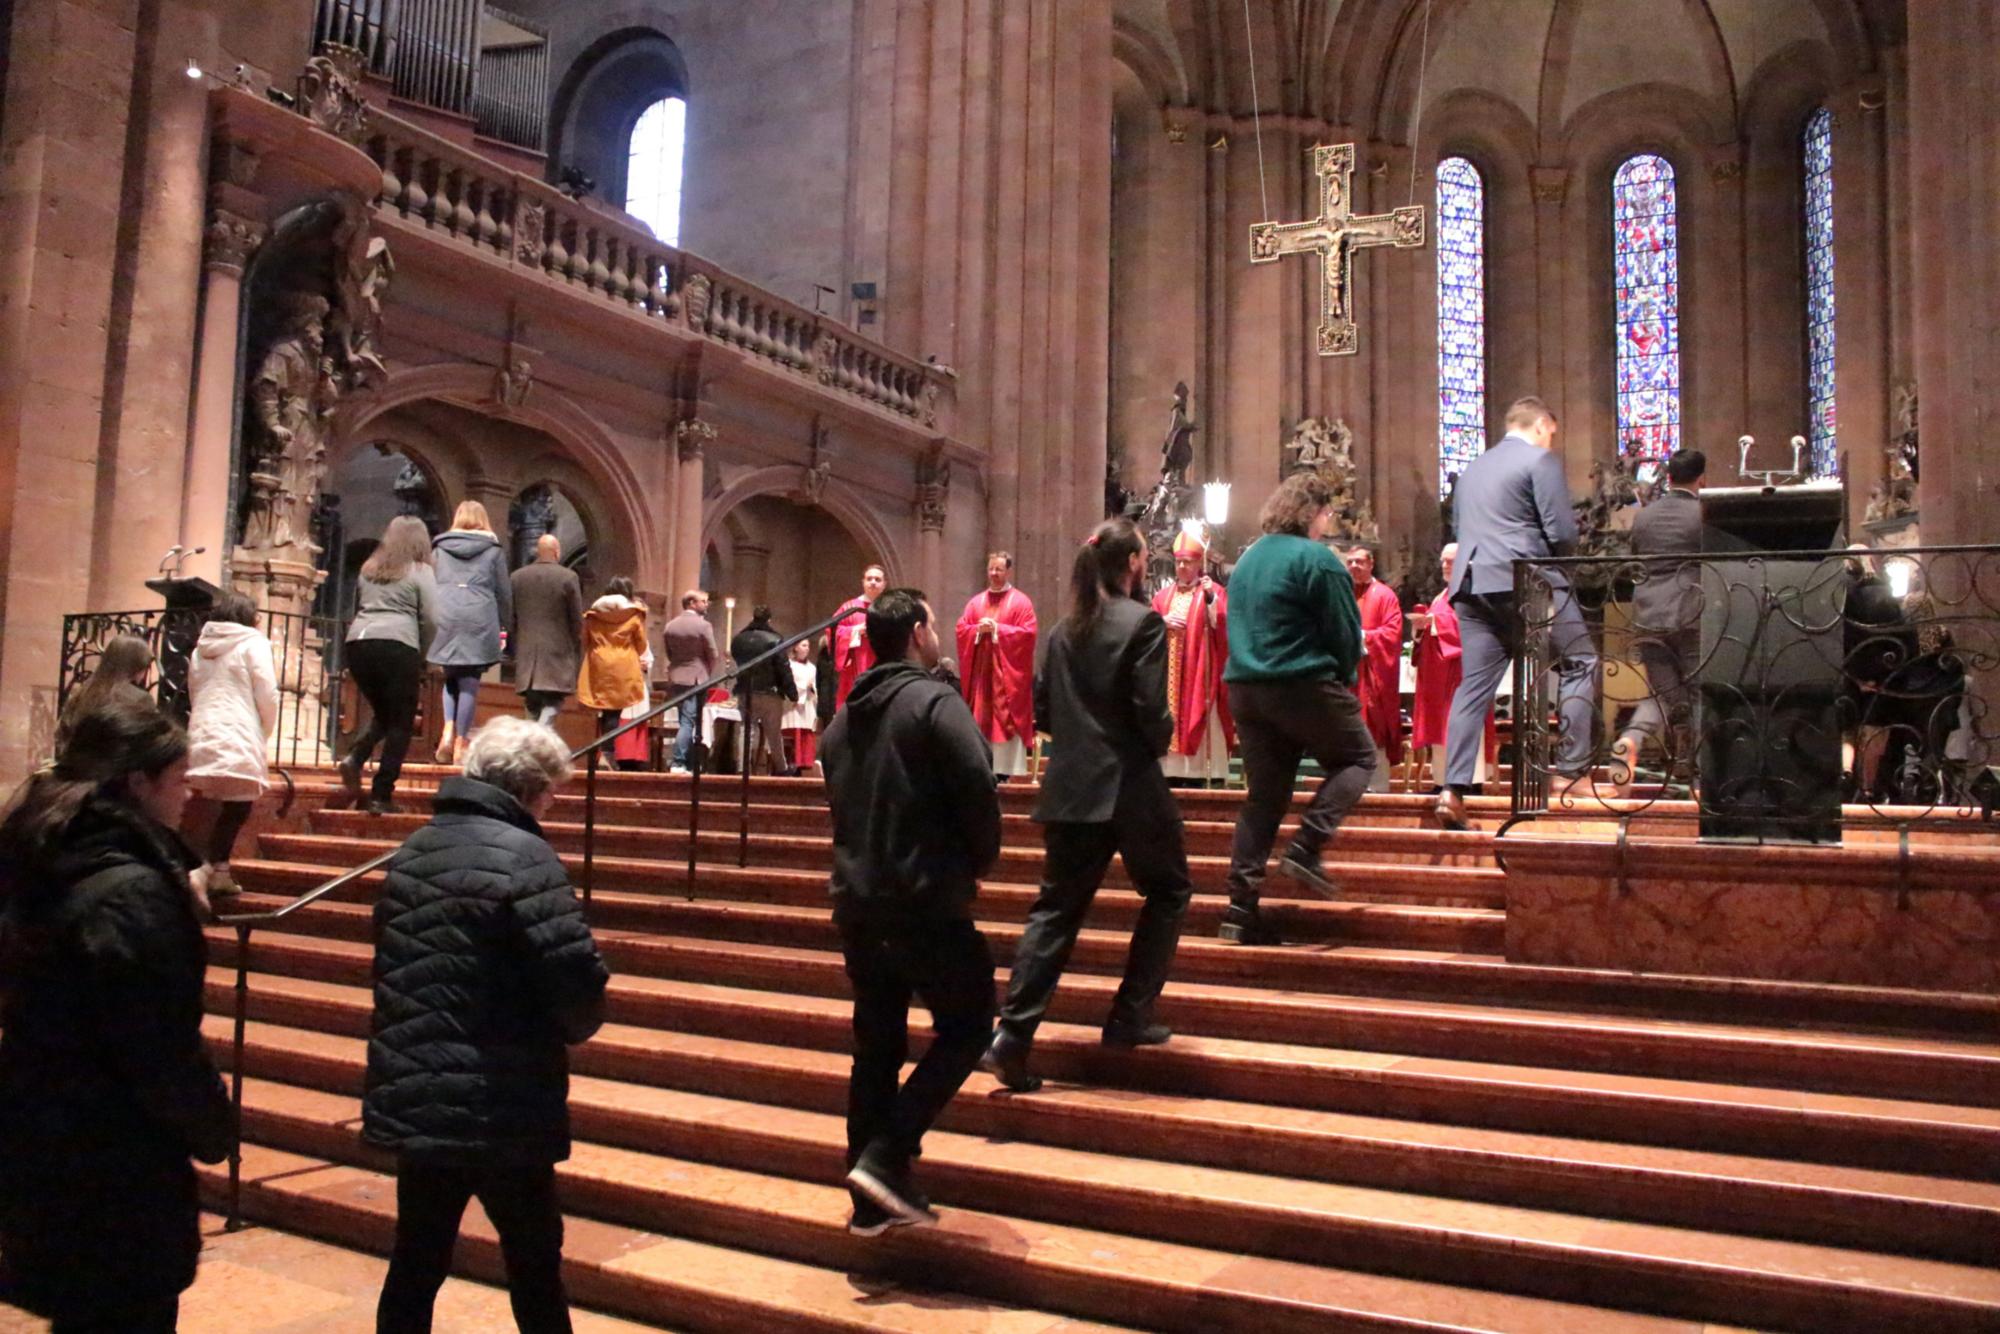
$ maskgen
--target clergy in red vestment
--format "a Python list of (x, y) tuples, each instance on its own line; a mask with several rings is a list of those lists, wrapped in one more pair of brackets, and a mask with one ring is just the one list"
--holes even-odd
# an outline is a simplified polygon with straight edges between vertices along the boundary
[[(1411, 764), (1410, 780), (1417, 780), (1416, 767), (1429, 762), (1433, 776), (1442, 772), (1441, 750), (1446, 743), (1448, 722), (1453, 698), (1462, 677), (1462, 651), (1458, 619), (1449, 599), (1449, 586), (1458, 547), (1455, 543), (1445, 546), (1440, 556), (1445, 587), (1427, 607), (1410, 612), (1413, 631), (1416, 685), (1412, 711)], [(1491, 765), (1497, 750), (1497, 734), (1492, 709), (1488, 707), (1484, 763)]]
[(1363, 631), (1363, 651), (1356, 691), (1362, 705), (1363, 722), (1374, 739), (1378, 753), (1376, 769), (1370, 784), (1370, 790), (1388, 791), (1391, 766), (1402, 759), (1400, 685), (1403, 618), (1398, 597), (1386, 584), (1374, 577), (1374, 556), (1368, 547), (1356, 546), (1347, 553), (1346, 561), (1353, 583)]
[(1033, 694), (1034, 664), (1038, 629), (1035, 611), (1029, 598), (1012, 584), (1013, 556), (1003, 551), (987, 555), (987, 588), (969, 599), (955, 629), (962, 689), (982, 732), (992, 745), (994, 773), (1004, 776), (1026, 774), (1028, 749), (1034, 738)]
[(834, 663), (838, 676), (838, 687), (835, 702), (836, 711), (844, 705), (855, 681), (860, 674), (875, 664), (874, 652), (866, 636), (866, 610), (886, 588), (886, 574), (881, 566), (872, 564), (864, 568), (861, 594), (843, 604), (841, 610), (858, 609), (860, 613), (839, 622), (829, 631)]
[(1161, 763), (1167, 777), (1211, 781), (1226, 778), (1236, 734), (1221, 673), (1228, 660), (1226, 591), (1204, 572), (1207, 550), (1204, 538), (1184, 530), (1173, 542), (1174, 580), (1156, 593), (1151, 604), (1168, 625), (1168, 702), (1175, 721), (1174, 737)]

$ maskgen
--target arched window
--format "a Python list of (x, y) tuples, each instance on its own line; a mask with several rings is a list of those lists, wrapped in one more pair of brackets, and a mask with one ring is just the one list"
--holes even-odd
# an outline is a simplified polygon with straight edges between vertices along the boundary
[(1613, 178), (1615, 312), (1617, 411), (1620, 453), (1636, 455), (1638, 460), (1662, 460), (1681, 446), (1680, 355), (1678, 304), (1678, 239), (1674, 169), (1659, 155), (1641, 154), (1623, 162)]
[(1807, 382), (1811, 473), (1817, 477), (1831, 477), (1836, 473), (1835, 314), (1833, 227), (1832, 113), (1821, 107), (1807, 121), (1803, 135)]
[(1484, 210), (1483, 180), (1476, 166), (1463, 157), (1450, 157), (1440, 162), (1437, 171), (1439, 453), (1440, 494), (1447, 493), (1454, 478), (1485, 449), (1486, 437)]
[(667, 97), (651, 105), (638, 119), (630, 135), (626, 180), (625, 210), (647, 224), (660, 239), (670, 245), (679, 244), (683, 163), (686, 122), (686, 101), (679, 97)]

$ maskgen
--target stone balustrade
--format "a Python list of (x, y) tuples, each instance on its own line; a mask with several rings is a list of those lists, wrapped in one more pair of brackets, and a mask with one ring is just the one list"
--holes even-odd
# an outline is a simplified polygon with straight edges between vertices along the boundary
[(376, 207), (575, 290), (579, 295), (721, 342), (808, 380), (932, 430), (948, 433), (953, 381), (951, 372), (910, 359), (654, 237), (638, 222), (574, 201), (549, 185), (393, 116), (376, 113), (363, 147), (383, 173)]

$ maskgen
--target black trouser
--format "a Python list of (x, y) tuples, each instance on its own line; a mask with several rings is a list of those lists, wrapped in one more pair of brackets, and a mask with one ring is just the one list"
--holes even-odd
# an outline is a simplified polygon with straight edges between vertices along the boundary
[(212, 864), (228, 862), (242, 829), (249, 819), (254, 809), (254, 801), (228, 801), (218, 803), (218, 810), (207, 839), (205, 861)]
[(1682, 629), (1662, 632), (1642, 632), (1635, 641), (1637, 656), (1645, 672), (1648, 693), (1639, 701), (1622, 735), (1638, 737), (1642, 748), (1647, 739), (1657, 744), (1665, 754), (1670, 769), (1690, 765), (1692, 752), (1685, 739), (1693, 720), (1693, 676), (1699, 657), (1699, 629)]
[(1017, 1039), (1032, 1039), (1074, 947), (1080, 927), (1116, 851), (1144, 899), (1129, 948), (1123, 982), (1112, 1003), (1110, 1021), (1146, 1024), (1170, 972), (1192, 890), (1180, 819), (1165, 791), (1144, 794), (1145, 810), (1119, 810), (1108, 823), (1052, 822), (1044, 825), (1045, 865), (1043, 882), (1019, 943), (1001, 1017), (1001, 1026)]
[(530, 720), (552, 728), (568, 692), (564, 691), (528, 690), (521, 692), (525, 716)]
[[(976, 1066), (990, 1039), (994, 1009), (994, 962), (985, 938), (968, 918), (866, 922), (838, 919), (847, 971), (854, 997), (853, 1062), (849, 1092), (847, 1161), (851, 1167), (872, 1144), (901, 1163), (917, 1153), (922, 1137)], [(913, 995), (929, 1008), (936, 1036), (902, 1087), (897, 1083), (908, 1052), (908, 1014)]]
[(356, 738), (348, 762), (359, 770), (379, 743), (382, 747), (381, 762), (372, 782), (372, 794), (381, 801), (392, 797), (412, 736), (423, 676), (423, 666), (418, 649), (392, 640), (356, 640), (346, 644), (347, 664), (371, 711), (370, 723)]
[(1309, 755), (1328, 773), (1303, 814), (1294, 846), (1316, 858), (1368, 786), (1375, 767), (1376, 746), (1362, 719), (1360, 703), (1351, 689), (1333, 679), (1230, 684), (1229, 691), (1248, 787), (1235, 826), (1228, 883), (1232, 904), (1255, 909), (1276, 832), (1290, 803), (1302, 757)]
[(469, 1200), (477, 1196), (500, 1238), (514, 1320), (522, 1334), (567, 1334), (572, 1328), (561, 1272), (563, 1221), (555, 1190), (553, 1165), (502, 1165), (480, 1169), (435, 1165), (404, 1158), (398, 1165), (396, 1234), (391, 1261), (378, 1306), (377, 1334), (430, 1334), (435, 1298), (447, 1275), (463, 1212)]
[(178, 1324), (178, 1295), (141, 1307), (133, 1307), (86, 1316), (67, 1316), (54, 1319), (49, 1328), (49, 1334), (175, 1334)]

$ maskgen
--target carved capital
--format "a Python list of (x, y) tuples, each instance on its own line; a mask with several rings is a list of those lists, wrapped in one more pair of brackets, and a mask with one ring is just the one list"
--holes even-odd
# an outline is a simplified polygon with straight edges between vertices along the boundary
[(246, 267), (249, 258), (262, 244), (268, 231), (261, 223), (220, 209), (212, 210), (204, 235), (204, 263), (208, 269), (240, 276)]
[(707, 444), (716, 438), (717, 432), (713, 425), (696, 419), (687, 419), (676, 424), (675, 435), (678, 458), (683, 463), (693, 462), (703, 458)]
[(1565, 201), (1568, 184), (1568, 171), (1559, 167), (1533, 167), (1531, 171), (1532, 190), (1535, 201), (1541, 204), (1559, 205)]
[(917, 465), (916, 506), (920, 530), (931, 533), (942, 533), (946, 524), (951, 477), (951, 463), (942, 446), (933, 446), (920, 457)]
[(1709, 171), (1711, 182), (1718, 185), (1736, 182), (1743, 177), (1745, 168), (1741, 156), (1730, 156), (1710, 162)]
[(1189, 128), (1187, 114), (1163, 109), (1162, 114), (1162, 128), (1168, 143), (1181, 144), (1186, 142)]

